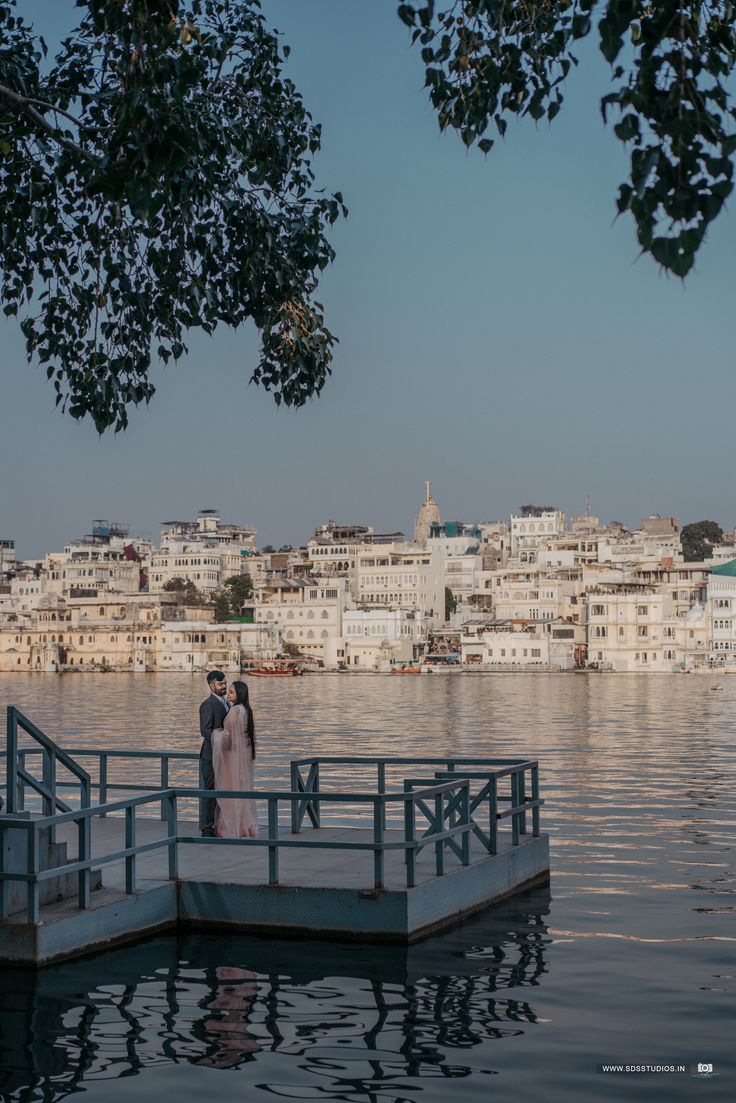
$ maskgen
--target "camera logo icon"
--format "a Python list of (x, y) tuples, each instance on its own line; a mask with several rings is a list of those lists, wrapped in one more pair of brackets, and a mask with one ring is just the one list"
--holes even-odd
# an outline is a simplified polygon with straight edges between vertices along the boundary
[(712, 1063), (703, 1063), (699, 1062), (697, 1065), (697, 1072), (700, 1074), (712, 1074), (714, 1067)]

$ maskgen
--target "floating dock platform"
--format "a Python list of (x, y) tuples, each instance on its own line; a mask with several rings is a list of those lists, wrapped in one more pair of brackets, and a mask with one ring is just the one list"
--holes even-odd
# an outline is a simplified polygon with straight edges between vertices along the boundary
[[(202, 839), (194, 822), (177, 815), (182, 803), (202, 796), (203, 790), (131, 783), (128, 763), (126, 782), (113, 785), (108, 779), (108, 758), (159, 757), (163, 777), (172, 757), (195, 758), (155, 752), (62, 751), (20, 714), (12, 718), (41, 745), (17, 746), (17, 727), (7, 749), (6, 780), (9, 814), (0, 814), (0, 963), (34, 966), (92, 953), (180, 925), (201, 930), (212, 928), (286, 938), (305, 937), (409, 944), (549, 878), (549, 840), (541, 831), (538, 763), (529, 760), (325, 758), (292, 761), (289, 790), (240, 794), (220, 792), (219, 799), (253, 798), (266, 816), (257, 839)], [(326, 778), (345, 776), (347, 765), (376, 771), (376, 785), (358, 793), (323, 787)], [(37, 793), (43, 808), (35, 815), (22, 808), (26, 790)], [(58, 792), (78, 786), (80, 807), (69, 807)], [(94, 777), (78, 764), (85, 757), (98, 759)], [(136, 795), (110, 801), (112, 789), (136, 789)], [(347, 812), (354, 826), (327, 823)], [(68, 782), (55, 775), (61, 765), (72, 777)], [(40, 757), (41, 770), (33, 772), (33, 756)], [(96, 789), (102, 803), (91, 803)]]

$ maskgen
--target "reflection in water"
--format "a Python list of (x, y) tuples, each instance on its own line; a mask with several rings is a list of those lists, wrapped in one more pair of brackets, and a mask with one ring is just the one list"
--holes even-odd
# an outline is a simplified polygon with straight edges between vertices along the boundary
[(91, 1087), (92, 1082), (135, 1075), (164, 1061), (210, 1069), (236, 1069), (268, 1052), (296, 1059), (298, 1080), (275, 1083), (256, 1077), (259, 1091), (282, 1098), (373, 1099), (383, 1084), (402, 1078), (402, 1098), (415, 1098), (405, 1079), (469, 1077), (471, 1052), (482, 1043), (520, 1034), (538, 1018), (530, 992), (546, 973), (548, 891), (539, 888), (450, 932), (410, 947), (366, 947), (344, 944), (269, 942), (243, 937), (161, 937), (135, 947), (113, 951), (89, 961), (54, 966), (43, 971), (8, 973), (0, 1001), (0, 1090), (4, 1101), (52, 1101)]
[[(710, 680), (691, 675), (466, 675), (413, 678), (347, 675), (261, 680), (250, 688), (260, 734), (258, 783), (281, 789), (291, 756), (346, 754), (358, 746), (364, 755), (538, 756), (545, 801), (541, 821), (551, 840), (553, 911), (527, 903), (519, 913), (502, 909), (449, 935), (401, 952), (389, 947), (283, 946), (230, 940), (158, 940), (154, 955), (141, 949), (48, 970), (35, 982), (0, 971), (0, 1057), (10, 1098), (54, 1098), (83, 1084), (86, 1102), (127, 1103), (125, 1075), (135, 1075), (135, 1098), (147, 1103), (167, 1091), (200, 1097), (216, 1081), (223, 1103), (269, 1093), (290, 1099), (441, 1103), (489, 1103), (489, 1087), (549, 1103), (618, 1103), (631, 1090), (617, 1078), (596, 1074), (599, 1061), (714, 1060), (724, 1073), (708, 1083), (708, 1101), (733, 1098), (734, 946), (736, 783), (736, 677), (722, 677), (723, 692), (711, 693)], [(198, 750), (197, 714), (202, 678), (177, 675), (2, 676), (0, 704), (15, 703), (68, 747), (140, 743), (151, 749)], [(687, 1076), (647, 1082), (648, 1099), (690, 1103), (693, 1084)], [(323, 785), (359, 790), (368, 783), (370, 770), (324, 769)], [(172, 783), (190, 782), (186, 769), (172, 766)], [(126, 780), (124, 767), (111, 765), (110, 778)], [(217, 975), (218, 968), (243, 970), (234, 976)]]

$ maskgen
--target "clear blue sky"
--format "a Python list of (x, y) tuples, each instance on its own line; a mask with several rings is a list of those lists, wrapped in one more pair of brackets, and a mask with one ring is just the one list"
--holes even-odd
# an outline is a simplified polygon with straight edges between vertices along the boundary
[[(630, 221), (613, 221), (615, 192), (626, 168), (619, 144), (601, 124), (596, 100), (606, 87), (607, 67), (590, 48), (568, 84), (566, 106), (551, 128), (522, 121), (488, 156), (466, 151), (454, 135), (441, 136), (424, 92), (421, 64), (389, 0), (264, 0), (263, 9), (293, 49), (289, 67), (315, 119), (323, 123), (323, 151), (316, 166), (321, 184), (345, 194), (351, 216), (332, 233), (338, 258), (320, 286), (329, 324), (340, 339), (332, 377), (321, 398), (300, 411), (278, 410), (267, 393), (247, 384), (258, 353), (254, 334), (220, 331), (213, 339), (192, 335), (188, 360), (158, 373), (158, 392), (149, 409), (133, 410), (128, 432), (99, 439), (92, 426), (58, 414), (44, 371), (27, 365), (15, 324), (0, 322), (2, 372), (0, 537), (15, 538), (20, 556), (37, 556), (88, 530), (93, 516), (128, 521), (134, 531), (156, 533), (162, 519), (193, 516), (199, 508), (219, 508), (225, 518), (255, 523), (260, 543), (303, 542), (318, 523), (331, 518), (410, 532), (428, 477), (444, 514), (466, 520), (504, 518), (522, 502), (555, 503), (570, 513), (582, 512), (587, 493), (595, 513), (632, 524), (650, 511), (734, 525), (733, 472), (733, 280), (736, 228), (730, 211), (719, 219), (685, 287), (638, 254)], [(21, 0), (20, 8), (53, 38), (71, 24), (71, 0)], [(221, 438), (202, 432), (203, 415), (216, 406)]]

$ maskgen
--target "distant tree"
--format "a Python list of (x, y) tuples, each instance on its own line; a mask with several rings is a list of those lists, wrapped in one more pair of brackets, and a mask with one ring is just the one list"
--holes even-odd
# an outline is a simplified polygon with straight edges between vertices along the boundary
[(282, 643), (282, 648), (284, 655), (290, 658), (303, 657), (297, 645), (290, 641), (287, 641)]
[(263, 554), (273, 554), (275, 550), (271, 544), (264, 546), (261, 550)]
[(176, 594), (179, 604), (197, 606), (207, 604), (208, 599), (204, 593), (196, 587), (192, 581), (177, 576), (164, 583), (163, 590), (168, 593)]
[(294, 549), (293, 548), (291, 544), (284, 544), (286, 545), (282, 545), (279, 549), (280, 552), (290, 552)]
[(728, 0), (649, 0), (528, 0), (524, 3), (502, 3), (497, 0), (455, 0), (442, 5), (432, 0), (399, 3), (398, 15), (412, 30), (412, 41), (419, 43), (431, 102), (437, 113), (440, 127), (456, 129), (467, 148), (475, 144), (485, 154), (494, 146), (493, 130), (503, 138), (512, 118), (526, 116), (551, 123), (562, 107), (562, 86), (578, 61), (573, 52), (575, 42), (596, 33), (601, 54), (611, 67), (611, 87), (600, 103), (604, 122), (615, 113), (614, 134), (630, 153), (630, 171), (618, 191), (617, 210), (632, 214), (640, 247), (665, 269), (682, 278), (691, 269), (710, 223), (718, 216), (733, 188), (733, 154), (736, 149), (732, 85), (736, 56), (736, 6)]
[(225, 583), (226, 593), (231, 613), (236, 616), (240, 614), (244, 604), (252, 598), (253, 594), (253, 583), (249, 574), (230, 577)]
[(60, 403), (75, 419), (90, 415), (98, 431), (127, 426), (129, 405), (149, 401), (155, 389), (149, 375), (153, 354), (165, 363), (186, 354), (186, 330), (198, 326), (210, 335), (218, 326), (237, 327), (252, 319), (261, 336), (261, 355), (250, 379), (273, 393), (276, 402), (298, 407), (319, 393), (329, 373), (333, 341), (315, 297), (318, 278), (334, 256), (325, 231), (345, 211), (341, 196), (314, 189), (311, 158), (320, 148), (320, 128), (313, 123), (293, 83), (282, 75), (287, 51), (266, 24), (257, 0), (77, 0), (81, 20), (64, 38), (52, 64), (46, 65), (47, 44), (17, 12), (17, 0), (2, 0), (0, 13), (0, 299), (7, 315), (20, 315), (28, 356), (46, 367)]
[(223, 623), (228, 620), (231, 612), (230, 600), (228, 594), (222, 591), (215, 592), (213, 603), (214, 601), (215, 623)]
[(685, 561), (699, 561), (712, 557), (714, 544), (718, 544), (722, 540), (723, 534), (722, 528), (715, 522), (707, 520), (686, 524), (681, 531), (681, 543)]
[(555, 512), (557, 507), (552, 505), (540, 506), (529, 504), (520, 506), (520, 516), (525, 517), (537, 517), (546, 512)]
[(449, 620), (451, 614), (455, 612), (457, 607), (457, 601), (455, 596), (449, 587), (445, 587), (445, 621)]

